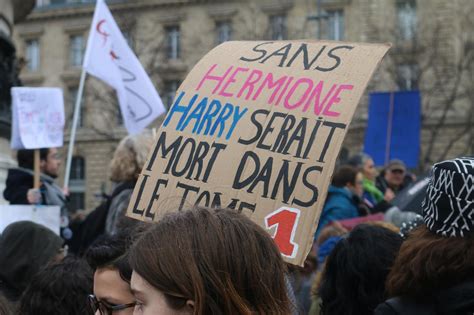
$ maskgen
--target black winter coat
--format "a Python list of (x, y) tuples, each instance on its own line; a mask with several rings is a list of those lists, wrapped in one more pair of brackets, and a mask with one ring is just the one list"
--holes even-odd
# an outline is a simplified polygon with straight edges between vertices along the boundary
[(452, 288), (439, 290), (424, 301), (420, 301), (402, 297), (396, 297), (388, 300), (378, 306), (374, 311), (374, 315), (396, 315), (400, 314), (407, 315), (470, 315), (474, 314), (474, 280), (465, 282)]

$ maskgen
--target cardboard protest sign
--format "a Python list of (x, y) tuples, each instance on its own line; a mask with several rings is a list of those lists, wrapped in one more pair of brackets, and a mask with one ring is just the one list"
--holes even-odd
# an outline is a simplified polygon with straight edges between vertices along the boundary
[(235, 208), (247, 215), (271, 234), (287, 262), (302, 265), (309, 250), (340, 147), (357, 105), (371, 76), (388, 49), (389, 45), (302, 41), (279, 41), (275, 42), (227, 42), (213, 49), (197, 64), (182, 84), (163, 124), (133, 193), (127, 215), (140, 220), (158, 220), (167, 212), (180, 210), (194, 205)]
[(59, 235), (60, 231), (60, 206), (43, 206), (21, 205), (0, 205), (0, 234), (9, 224), (20, 221), (31, 221), (44, 226), (48, 228)]
[(21, 87), (15, 87), (11, 89), (12, 101), (12, 128), (11, 145), (12, 149), (33, 149), (55, 147), (61, 147), (63, 144), (63, 131), (65, 122), (63, 97), (62, 90), (58, 88), (43, 88)]

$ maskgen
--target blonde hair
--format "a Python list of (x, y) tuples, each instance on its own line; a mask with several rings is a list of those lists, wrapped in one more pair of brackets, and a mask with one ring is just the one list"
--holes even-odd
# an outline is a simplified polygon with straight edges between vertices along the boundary
[(145, 130), (141, 134), (133, 135), (129, 135), (121, 140), (114, 153), (110, 166), (110, 180), (117, 182), (124, 181), (128, 181), (137, 179), (146, 161), (150, 149), (153, 143), (153, 138), (152, 134), (149, 130)]

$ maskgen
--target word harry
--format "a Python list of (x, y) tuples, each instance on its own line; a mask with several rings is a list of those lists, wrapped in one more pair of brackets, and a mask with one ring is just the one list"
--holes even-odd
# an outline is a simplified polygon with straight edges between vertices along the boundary
[(206, 97), (200, 98), (199, 94), (195, 94), (186, 104), (182, 104), (182, 100), (186, 93), (181, 92), (171, 108), (163, 124), (166, 127), (174, 116), (180, 113), (181, 115), (179, 121), (176, 126), (176, 131), (184, 131), (192, 123), (193, 127), (191, 133), (201, 135), (215, 136), (219, 139), (225, 131), (225, 139), (228, 140), (231, 136), (237, 124), (248, 110), (247, 108), (243, 109), (230, 103), (222, 104), (219, 100)]
[(219, 65), (213, 64), (202, 78), (195, 90), (199, 91), (204, 87), (210, 88), (213, 95), (229, 98), (263, 102), (268, 105), (279, 106), (281, 103), (285, 109), (292, 110), (298, 110), (304, 112), (312, 110), (315, 115), (320, 115), (330, 117), (337, 117), (341, 114), (334, 107), (341, 102), (342, 93), (348, 90), (352, 90), (354, 86), (350, 84), (329, 84), (323, 81), (316, 82), (307, 77), (296, 77), (289, 75), (276, 76), (270, 72), (266, 73), (257, 69), (252, 69), (244, 67), (232, 66), (222, 69), (217, 69)]

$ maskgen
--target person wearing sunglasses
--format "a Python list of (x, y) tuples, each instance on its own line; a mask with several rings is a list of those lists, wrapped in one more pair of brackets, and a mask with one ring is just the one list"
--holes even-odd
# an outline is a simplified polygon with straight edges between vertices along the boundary
[(132, 271), (128, 261), (127, 250), (133, 240), (127, 235), (133, 235), (126, 231), (113, 236), (105, 236), (94, 243), (88, 250), (85, 255), (91, 267), (95, 270), (94, 277), (93, 293), (88, 298), (90, 307), (96, 315), (132, 315), (135, 304), (135, 300), (130, 288), (130, 283)]
[(400, 191), (406, 186), (405, 178), (407, 174), (405, 163), (403, 161), (396, 159), (390, 161), (381, 174), (377, 177), (376, 181), (376, 185), (378, 189), (384, 193), (388, 190), (392, 190), (395, 195)]

